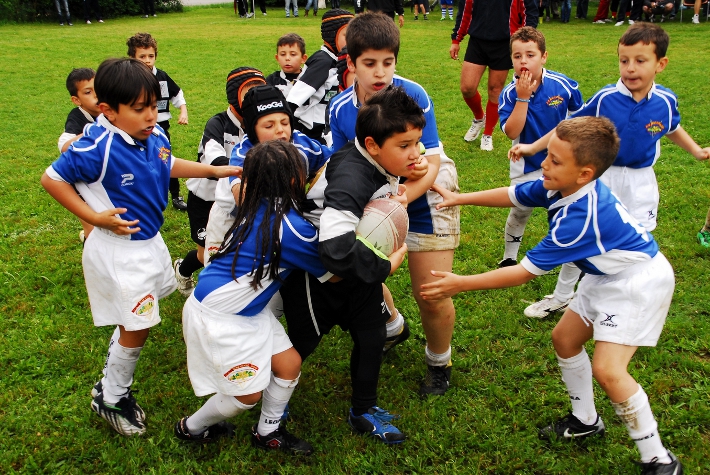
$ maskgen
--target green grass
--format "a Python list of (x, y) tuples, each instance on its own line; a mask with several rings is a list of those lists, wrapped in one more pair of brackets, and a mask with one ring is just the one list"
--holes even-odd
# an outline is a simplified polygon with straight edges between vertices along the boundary
[[(310, 54), (319, 48), (319, 20), (311, 17), (285, 20), (282, 8), (251, 21), (236, 19), (230, 4), (162, 15), (156, 19), (119, 19), (92, 26), (21, 25), (0, 27), (0, 131), (1, 272), (0, 317), (0, 473), (397, 473), (633, 473), (636, 450), (602, 392), (597, 388), (598, 409), (608, 425), (608, 437), (585, 445), (544, 444), (537, 440), (535, 428), (565, 413), (569, 407), (548, 335), (558, 319), (528, 320), (521, 313), (526, 304), (553, 290), (556, 276), (544, 276), (520, 288), (464, 294), (455, 299), (458, 317), (453, 343), (454, 371), (452, 386), (446, 397), (421, 400), (416, 393), (423, 371), (424, 338), (405, 269), (387, 281), (401, 310), (408, 318), (414, 335), (385, 360), (381, 376), (380, 405), (404, 416), (399, 425), (409, 439), (400, 447), (388, 447), (352, 434), (344, 420), (349, 406), (349, 336), (336, 329), (305, 364), (301, 383), (292, 400), (292, 429), (315, 445), (317, 454), (305, 460), (251, 449), (248, 432), (258, 413), (236, 417), (237, 438), (204, 447), (182, 445), (171, 435), (174, 422), (198, 408), (202, 401), (194, 396), (187, 375), (180, 317), (184, 299), (176, 292), (161, 303), (163, 322), (153, 330), (136, 373), (137, 396), (148, 415), (149, 430), (144, 437), (127, 440), (89, 411), (89, 392), (100, 373), (111, 329), (93, 327), (82, 275), (78, 221), (40, 189), (39, 177), (58, 154), (56, 143), (71, 105), (63, 83), (71, 67), (95, 67), (106, 57), (125, 55), (125, 39), (138, 31), (150, 31), (159, 41), (158, 67), (166, 70), (184, 89), (190, 116), (189, 126), (172, 125), (175, 155), (193, 160), (205, 121), (226, 107), (224, 83), (228, 71), (243, 64), (258, 67), (268, 74), (278, 67), (273, 58), (277, 36), (294, 30), (305, 37)], [(666, 327), (656, 348), (640, 348), (629, 369), (649, 395), (664, 442), (675, 451), (691, 474), (710, 473), (710, 343), (708, 266), (710, 253), (696, 245), (695, 237), (710, 203), (710, 169), (664, 139), (661, 157), (656, 167), (661, 192), (660, 223), (654, 234), (676, 271), (677, 287)], [(505, 153), (510, 143), (497, 129), (493, 154), (461, 140), (471, 118), (458, 90), (461, 63), (447, 59), (452, 21), (414, 22), (408, 11), (397, 72), (422, 84), (434, 99), (440, 135), (448, 153), (457, 163), (462, 191), (476, 190), (509, 184)], [(678, 93), (684, 126), (701, 145), (710, 145), (710, 85), (707, 78), (709, 24), (664, 23), (671, 36), (670, 63), (658, 80)], [(585, 97), (617, 79), (616, 44), (623, 29), (572, 20), (571, 24), (542, 24), (549, 48), (549, 67), (578, 80)], [(455, 270), (460, 273), (482, 272), (493, 268), (502, 255), (505, 210), (468, 207), (462, 211), (462, 241), (456, 253)], [(174, 258), (192, 248), (186, 215), (168, 208), (163, 233)], [(536, 211), (527, 229), (523, 250), (532, 246), (547, 232), (544, 213)]]

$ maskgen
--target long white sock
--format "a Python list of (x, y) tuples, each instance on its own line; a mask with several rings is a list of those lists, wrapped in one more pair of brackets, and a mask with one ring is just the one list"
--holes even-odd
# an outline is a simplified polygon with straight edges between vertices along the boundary
[(581, 274), (581, 270), (573, 264), (569, 263), (564, 263), (561, 268), (553, 295), (554, 298), (560, 302), (564, 302), (569, 299), (574, 295), (574, 288)]
[(657, 423), (653, 415), (648, 398), (640, 384), (637, 392), (625, 401), (618, 403), (611, 403), (618, 417), (619, 416), (626, 426), (630, 436), (637, 446), (641, 457), (641, 462), (647, 463), (656, 458), (658, 463), (670, 463), (671, 461), (667, 450), (662, 443), (657, 428)]
[(400, 334), (402, 330), (404, 322), (403, 316), (397, 310), (397, 317), (392, 321), (387, 323), (386, 326), (387, 334), (387, 338), (389, 338)]
[(432, 366), (448, 366), (451, 362), (451, 347), (449, 347), (445, 353), (441, 354), (434, 353), (430, 351), (428, 345), (425, 349), (425, 356), (426, 364)]
[(557, 355), (558, 363), (561, 369), (562, 377), (568, 391), (572, 407), (572, 414), (585, 424), (593, 424), (597, 418), (597, 414), (594, 403), (591, 362), (587, 354), (585, 348), (578, 355), (565, 359)]
[(105, 364), (102, 370), (102, 373), (105, 377), (106, 375), (108, 364), (108, 360), (111, 353), (111, 350), (114, 344), (118, 343), (120, 336), (120, 329), (117, 325), (110, 339), (108, 347), (106, 359)]
[(262, 399), (261, 416), (258, 424), (257, 431), (259, 435), (265, 436), (277, 430), (279, 426), (280, 419), (299, 381), (300, 373), (298, 377), (292, 380), (286, 380), (275, 377), (272, 373), (270, 383), (264, 391)]
[(236, 416), (254, 407), (255, 404), (251, 405), (247, 405), (240, 402), (233, 396), (218, 393), (213, 396), (197, 411), (187, 419), (186, 426), (189, 432), (193, 435), (201, 434), (211, 426), (220, 422)]
[(515, 207), (510, 209), (510, 210), (505, 227), (505, 244), (504, 259), (512, 259), (517, 260), (518, 253), (526, 225), (532, 213), (532, 209), (523, 210)]
[(102, 381), (104, 398), (104, 402), (114, 404), (126, 395), (133, 382), (133, 376), (142, 347), (134, 348), (129, 348), (123, 347), (116, 339), (111, 346), (110, 352), (108, 353), (105, 368), (105, 375)]

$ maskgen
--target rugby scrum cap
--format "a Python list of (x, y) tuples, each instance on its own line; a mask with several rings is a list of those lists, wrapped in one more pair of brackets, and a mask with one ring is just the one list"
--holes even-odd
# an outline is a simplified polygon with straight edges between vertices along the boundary
[(284, 113), (289, 116), (292, 127), (294, 123), (294, 117), (289, 106), (282, 93), (278, 88), (268, 85), (260, 85), (249, 90), (245, 95), (242, 107), (244, 121), (244, 129), (252, 144), (255, 145), (259, 142), (255, 131), (255, 127), (258, 119), (264, 116), (275, 113)]
[(331, 9), (322, 15), (321, 30), (321, 34), (325, 45), (330, 49), (332, 53), (337, 55), (338, 52), (336, 44), (336, 39), (339, 32), (354, 18), (354, 14), (348, 10), (340, 9)]
[(346, 76), (348, 71), (347, 58), (347, 48), (343, 47), (338, 54), (336, 65), (337, 76), (339, 87), (340, 92), (344, 91), (348, 86), (346, 83)]
[(226, 93), (228, 102), (237, 115), (242, 116), (242, 108), (239, 99), (247, 85), (262, 84), (266, 83), (263, 73), (258, 69), (251, 67), (241, 67), (233, 70), (228, 74), (226, 84)]

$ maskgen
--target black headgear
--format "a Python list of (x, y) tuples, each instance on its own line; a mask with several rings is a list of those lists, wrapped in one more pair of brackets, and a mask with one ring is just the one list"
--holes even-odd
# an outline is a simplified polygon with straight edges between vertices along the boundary
[(339, 85), (339, 89), (342, 93), (348, 86), (346, 83), (346, 76), (348, 71), (347, 58), (347, 47), (344, 47), (339, 51), (336, 65), (337, 77)]
[(239, 99), (244, 88), (248, 84), (256, 83), (259, 84), (265, 84), (265, 79), (263, 74), (258, 69), (251, 67), (242, 67), (232, 70), (228, 75), (226, 85), (226, 93), (228, 102), (238, 116), (242, 116), (242, 108)]
[(289, 106), (282, 93), (278, 88), (268, 85), (262, 85), (253, 88), (248, 91), (245, 96), (242, 105), (242, 113), (244, 121), (244, 129), (252, 144), (256, 145), (259, 141), (255, 131), (255, 127), (257, 122), (260, 117), (274, 113), (281, 112), (287, 114), (290, 120), (292, 131), (294, 126), (294, 117)]
[(341, 28), (345, 26), (354, 18), (354, 14), (347, 10), (339, 9), (331, 9), (322, 15), (321, 30), (321, 34), (325, 45), (330, 49), (333, 54), (337, 54), (336, 38)]

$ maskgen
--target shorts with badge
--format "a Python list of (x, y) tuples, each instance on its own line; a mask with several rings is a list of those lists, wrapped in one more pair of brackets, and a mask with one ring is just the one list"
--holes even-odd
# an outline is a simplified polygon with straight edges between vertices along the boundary
[(608, 187), (627, 209), (631, 215), (639, 221), (648, 232), (653, 231), (657, 225), (657, 216), (659, 200), (659, 191), (656, 176), (653, 167), (635, 168), (611, 166), (599, 179)]
[(189, 377), (195, 393), (198, 397), (216, 393), (234, 396), (250, 395), (261, 392), (268, 386), (271, 376), (271, 360), (273, 356), (289, 349), (292, 345), (282, 325), (267, 308), (255, 316), (249, 317), (217, 312), (198, 302), (194, 296), (190, 296), (185, 303), (183, 310), (183, 334), (187, 350), (187, 361)]
[(675, 284), (673, 269), (660, 250), (652, 260), (636, 264), (615, 275), (594, 275), (588, 274), (581, 280), (575, 297), (570, 304), (569, 308), (580, 315), (585, 324), (593, 326), (594, 340), (629, 346), (655, 346), (661, 334), (671, 302)]
[[(405, 240), (409, 252), (418, 252), (452, 250), (458, 248), (460, 236), (460, 207), (456, 206), (436, 210), (436, 206), (443, 201), (443, 196), (429, 189), (423, 196), (410, 203), (408, 207), (408, 213), (410, 221), (410, 230)], [(442, 148), (440, 155), (441, 159), (439, 171), (435, 183), (445, 189), (451, 191), (458, 192), (459, 190), (456, 168), (454, 162), (445, 155)]]
[(513, 69), (512, 60), (510, 54), (510, 47), (509, 40), (503, 40), (491, 41), (470, 37), (467, 47), (464, 61), (470, 63), (480, 65), (487, 66), (492, 70), (508, 70)]
[(177, 285), (170, 255), (160, 233), (148, 240), (131, 240), (101, 228), (96, 227), (86, 240), (83, 251), (82, 262), (85, 280), (95, 326), (123, 325), (127, 331), (137, 331), (152, 327), (160, 322), (159, 309), (159, 299), (167, 296), (177, 289)]

